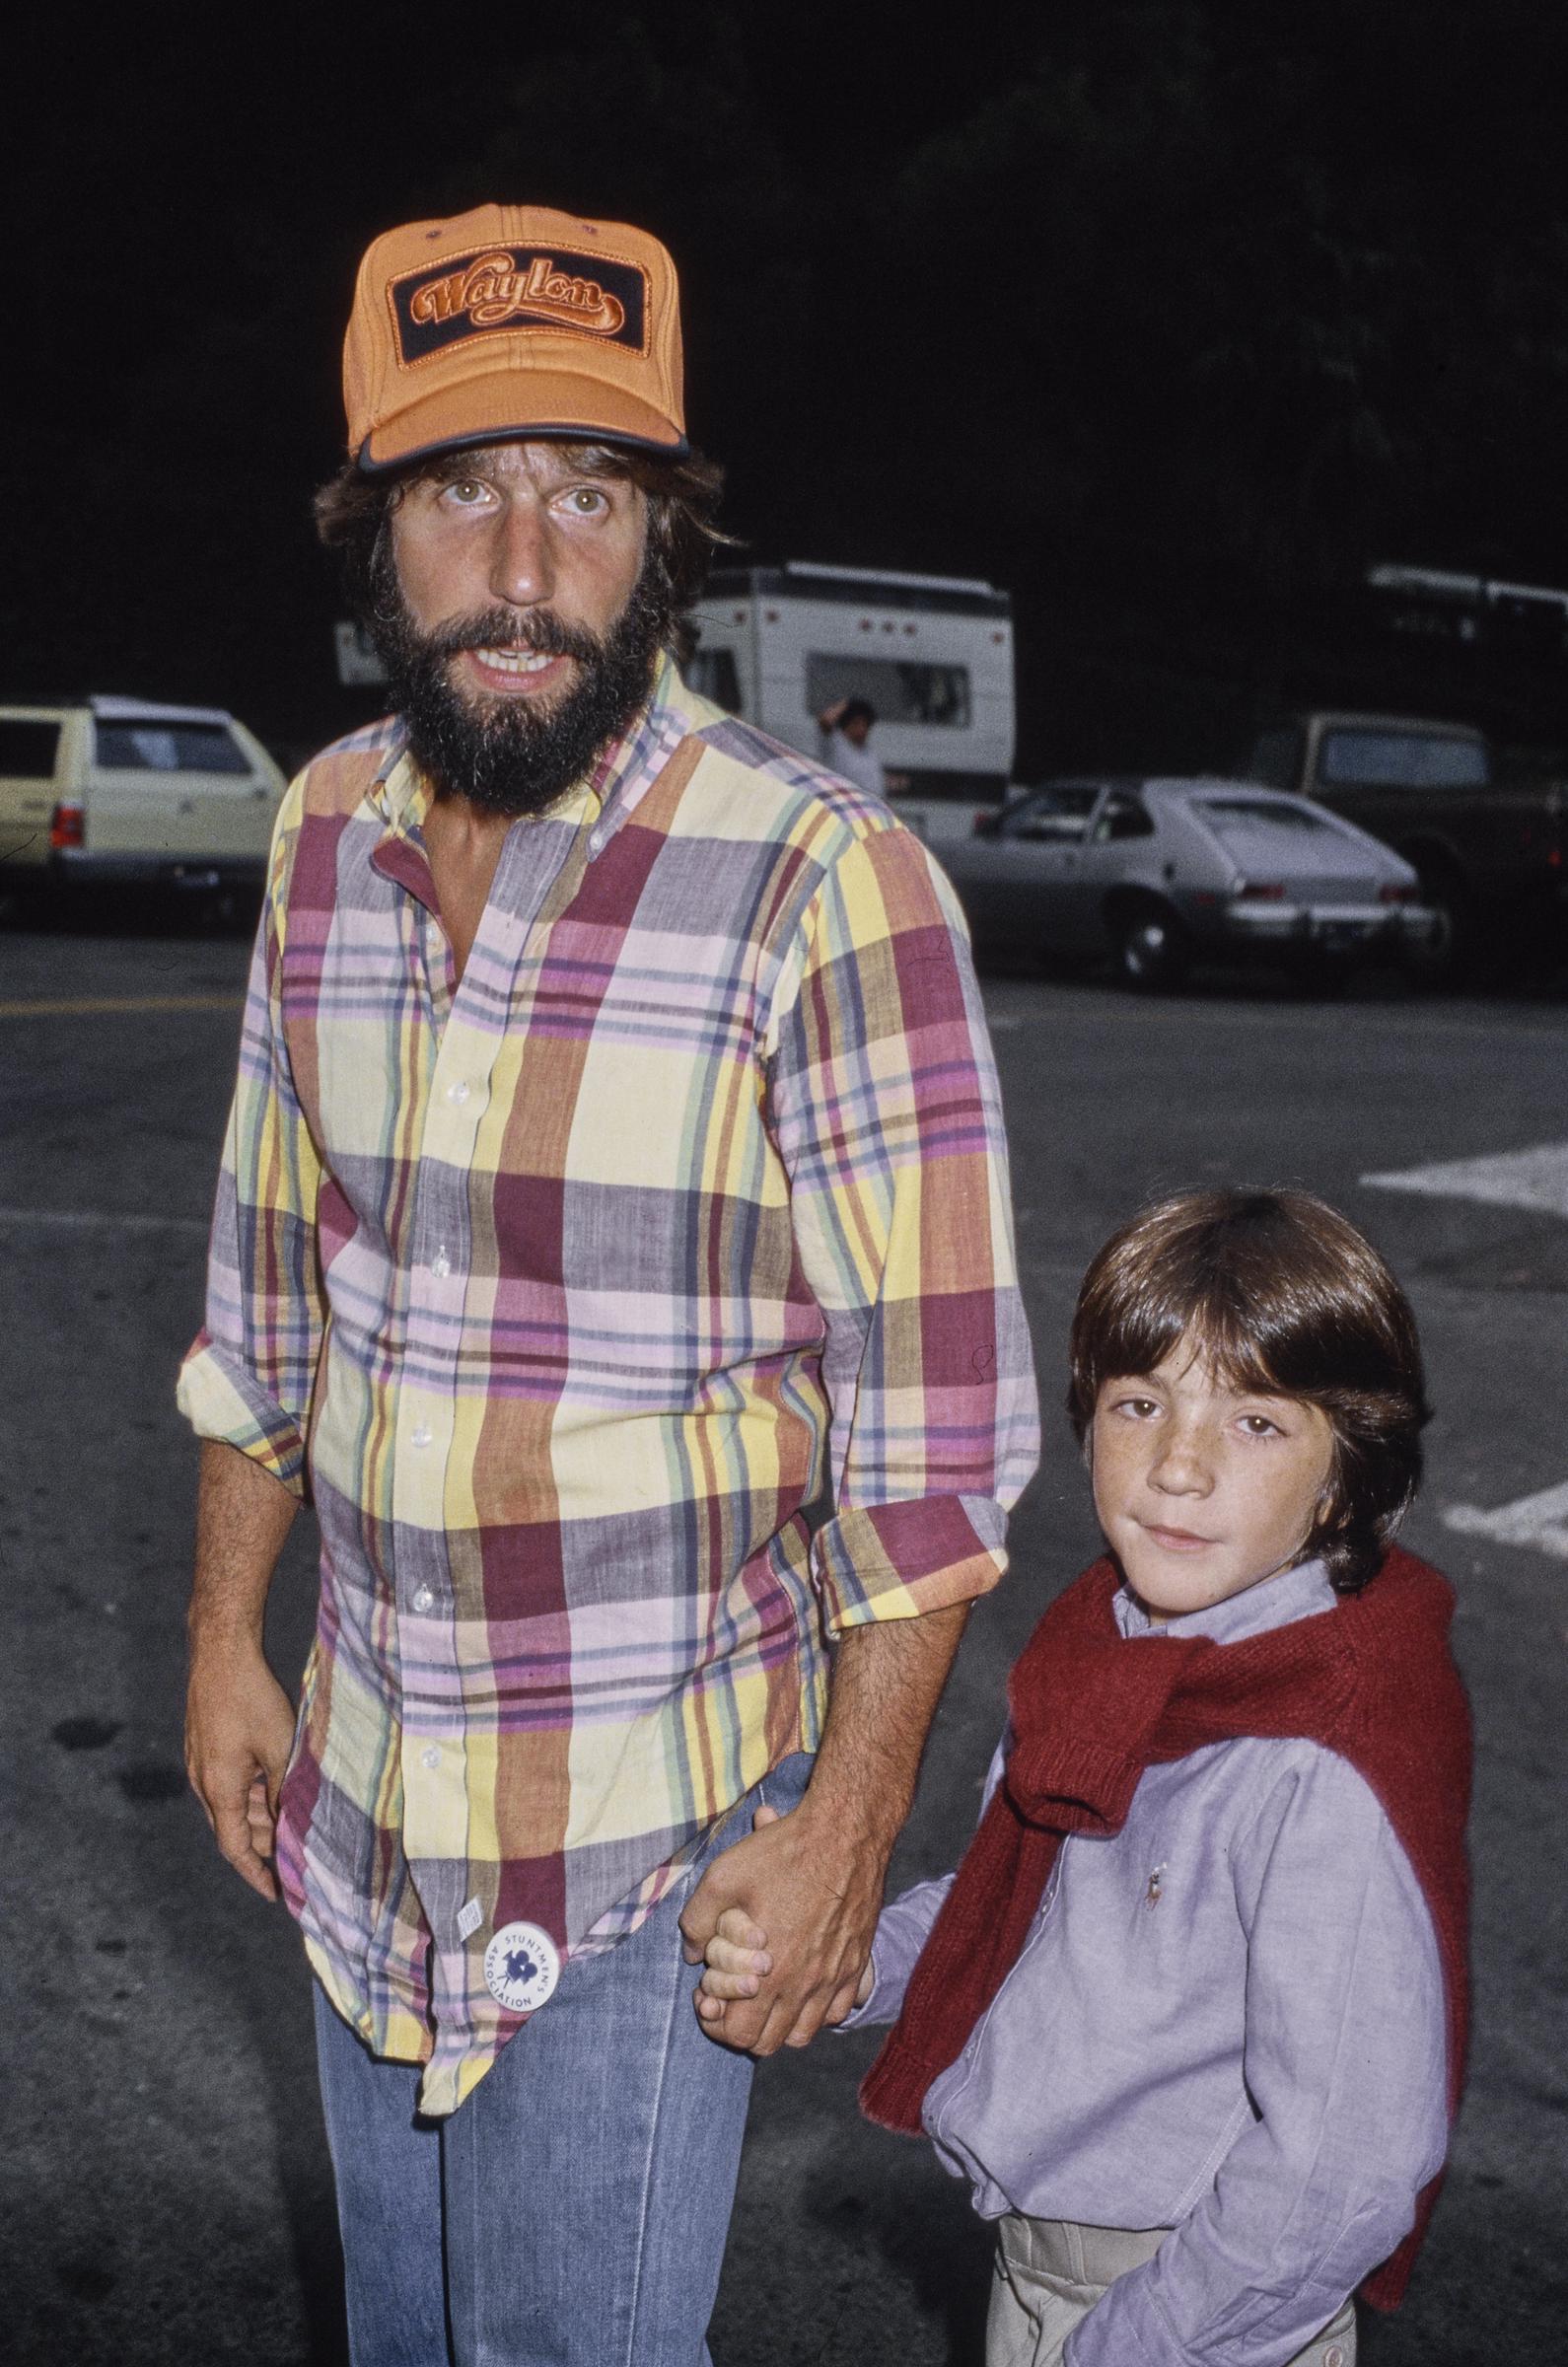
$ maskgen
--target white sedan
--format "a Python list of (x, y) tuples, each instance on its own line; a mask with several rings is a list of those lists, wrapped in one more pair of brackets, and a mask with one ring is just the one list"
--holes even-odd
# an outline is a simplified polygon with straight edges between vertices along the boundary
[(1117, 777), (1049, 781), (977, 820), (973, 836), (940, 850), (978, 942), (1023, 946), (1050, 959), (1111, 958), (1127, 982), (1143, 987), (1175, 986), (1197, 959), (1260, 959), (1329, 981), (1362, 958), (1391, 954), (1414, 971), (1433, 968), (1441, 956), (1439, 917), (1422, 904), (1415, 869), (1383, 843), (1312, 801), (1246, 782), (1217, 778)]

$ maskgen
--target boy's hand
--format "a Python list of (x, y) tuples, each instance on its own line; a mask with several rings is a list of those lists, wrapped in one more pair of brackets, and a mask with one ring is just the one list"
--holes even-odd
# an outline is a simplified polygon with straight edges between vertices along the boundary
[(726, 1908), (704, 1952), (704, 1970), (695, 2000), (699, 2018), (710, 2025), (722, 2023), (726, 2002), (756, 1996), (763, 1976), (773, 1970), (773, 1960), (766, 1946), (766, 1934), (742, 1907)]
[[(704, 1971), (695, 1998), (697, 2015), (718, 2037), (727, 2002), (756, 1996), (762, 1977), (773, 1969), (765, 1933), (741, 1906), (725, 1909), (703, 1953)], [(780, 1820), (780, 1812), (763, 1803), (753, 1816), (753, 1830)]]

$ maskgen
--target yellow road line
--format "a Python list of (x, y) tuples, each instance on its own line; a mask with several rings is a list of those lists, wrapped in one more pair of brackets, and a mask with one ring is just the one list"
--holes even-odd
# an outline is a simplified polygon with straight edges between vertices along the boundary
[(143, 996), (19, 1000), (0, 1001), (0, 1019), (35, 1017), (87, 1016), (122, 1013), (233, 1010), (243, 1008), (244, 996), (235, 994), (218, 995)]

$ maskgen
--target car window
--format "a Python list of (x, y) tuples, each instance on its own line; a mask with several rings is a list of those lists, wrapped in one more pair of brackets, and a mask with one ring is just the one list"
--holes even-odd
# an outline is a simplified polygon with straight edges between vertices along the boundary
[(54, 774), (60, 730), (59, 724), (51, 722), (11, 718), (0, 720), (0, 776), (15, 779), (50, 779)]
[(1272, 831), (1299, 840), (1309, 834), (1342, 836), (1339, 826), (1332, 819), (1295, 801), (1230, 796), (1194, 800), (1195, 810), (1224, 837), (1243, 835), (1253, 839), (1261, 831)]
[(95, 723), (96, 760), (101, 767), (111, 770), (193, 771), (248, 775), (252, 769), (249, 758), (225, 727), (218, 723), (167, 722), (110, 722), (100, 720)]
[(1119, 792), (1108, 799), (1095, 825), (1093, 836), (1096, 844), (1148, 837), (1155, 834), (1156, 825), (1140, 798)]
[(1082, 841), (1101, 792), (1098, 784), (1060, 783), (1041, 788), (1003, 815), (1003, 835), (1034, 841)]
[(1337, 786), (1433, 788), (1486, 786), (1491, 774), (1485, 745), (1451, 735), (1358, 730), (1335, 730), (1324, 735), (1319, 752), (1319, 776), (1324, 783)]

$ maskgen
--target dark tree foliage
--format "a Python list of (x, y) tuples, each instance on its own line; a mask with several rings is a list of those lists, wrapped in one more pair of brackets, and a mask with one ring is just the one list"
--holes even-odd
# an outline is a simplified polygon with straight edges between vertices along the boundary
[(289, 743), (347, 719), (328, 668), (333, 589), (311, 543), (308, 492), (337, 457), (337, 351), (357, 251), (388, 222), (505, 194), (643, 220), (669, 240), (684, 272), (693, 427), (731, 471), (730, 520), (758, 551), (988, 573), (1018, 595), (1027, 754), (1128, 761), (1211, 755), (1260, 699), (1354, 668), (1334, 627), (1368, 559), (1390, 556), (1554, 584), (1568, 580), (1559, 458), (1568, 410), (1568, 16), (1550, 0), (1328, 0), (1291, 11), (1256, 0), (1057, 0), (977, 10), (922, 36), (905, 8), (693, 2), (515, 18), (484, 8), (273, 17), (244, 54), (214, 51), (211, 12), (166, 12), (167, 48), (76, 51), (68, 80), (38, 51), (34, 165), (22, 167), (12, 218), (38, 223), (9, 288), (23, 409), (7, 464), (15, 563), (4, 593), (7, 694), (81, 683), (228, 699)]

